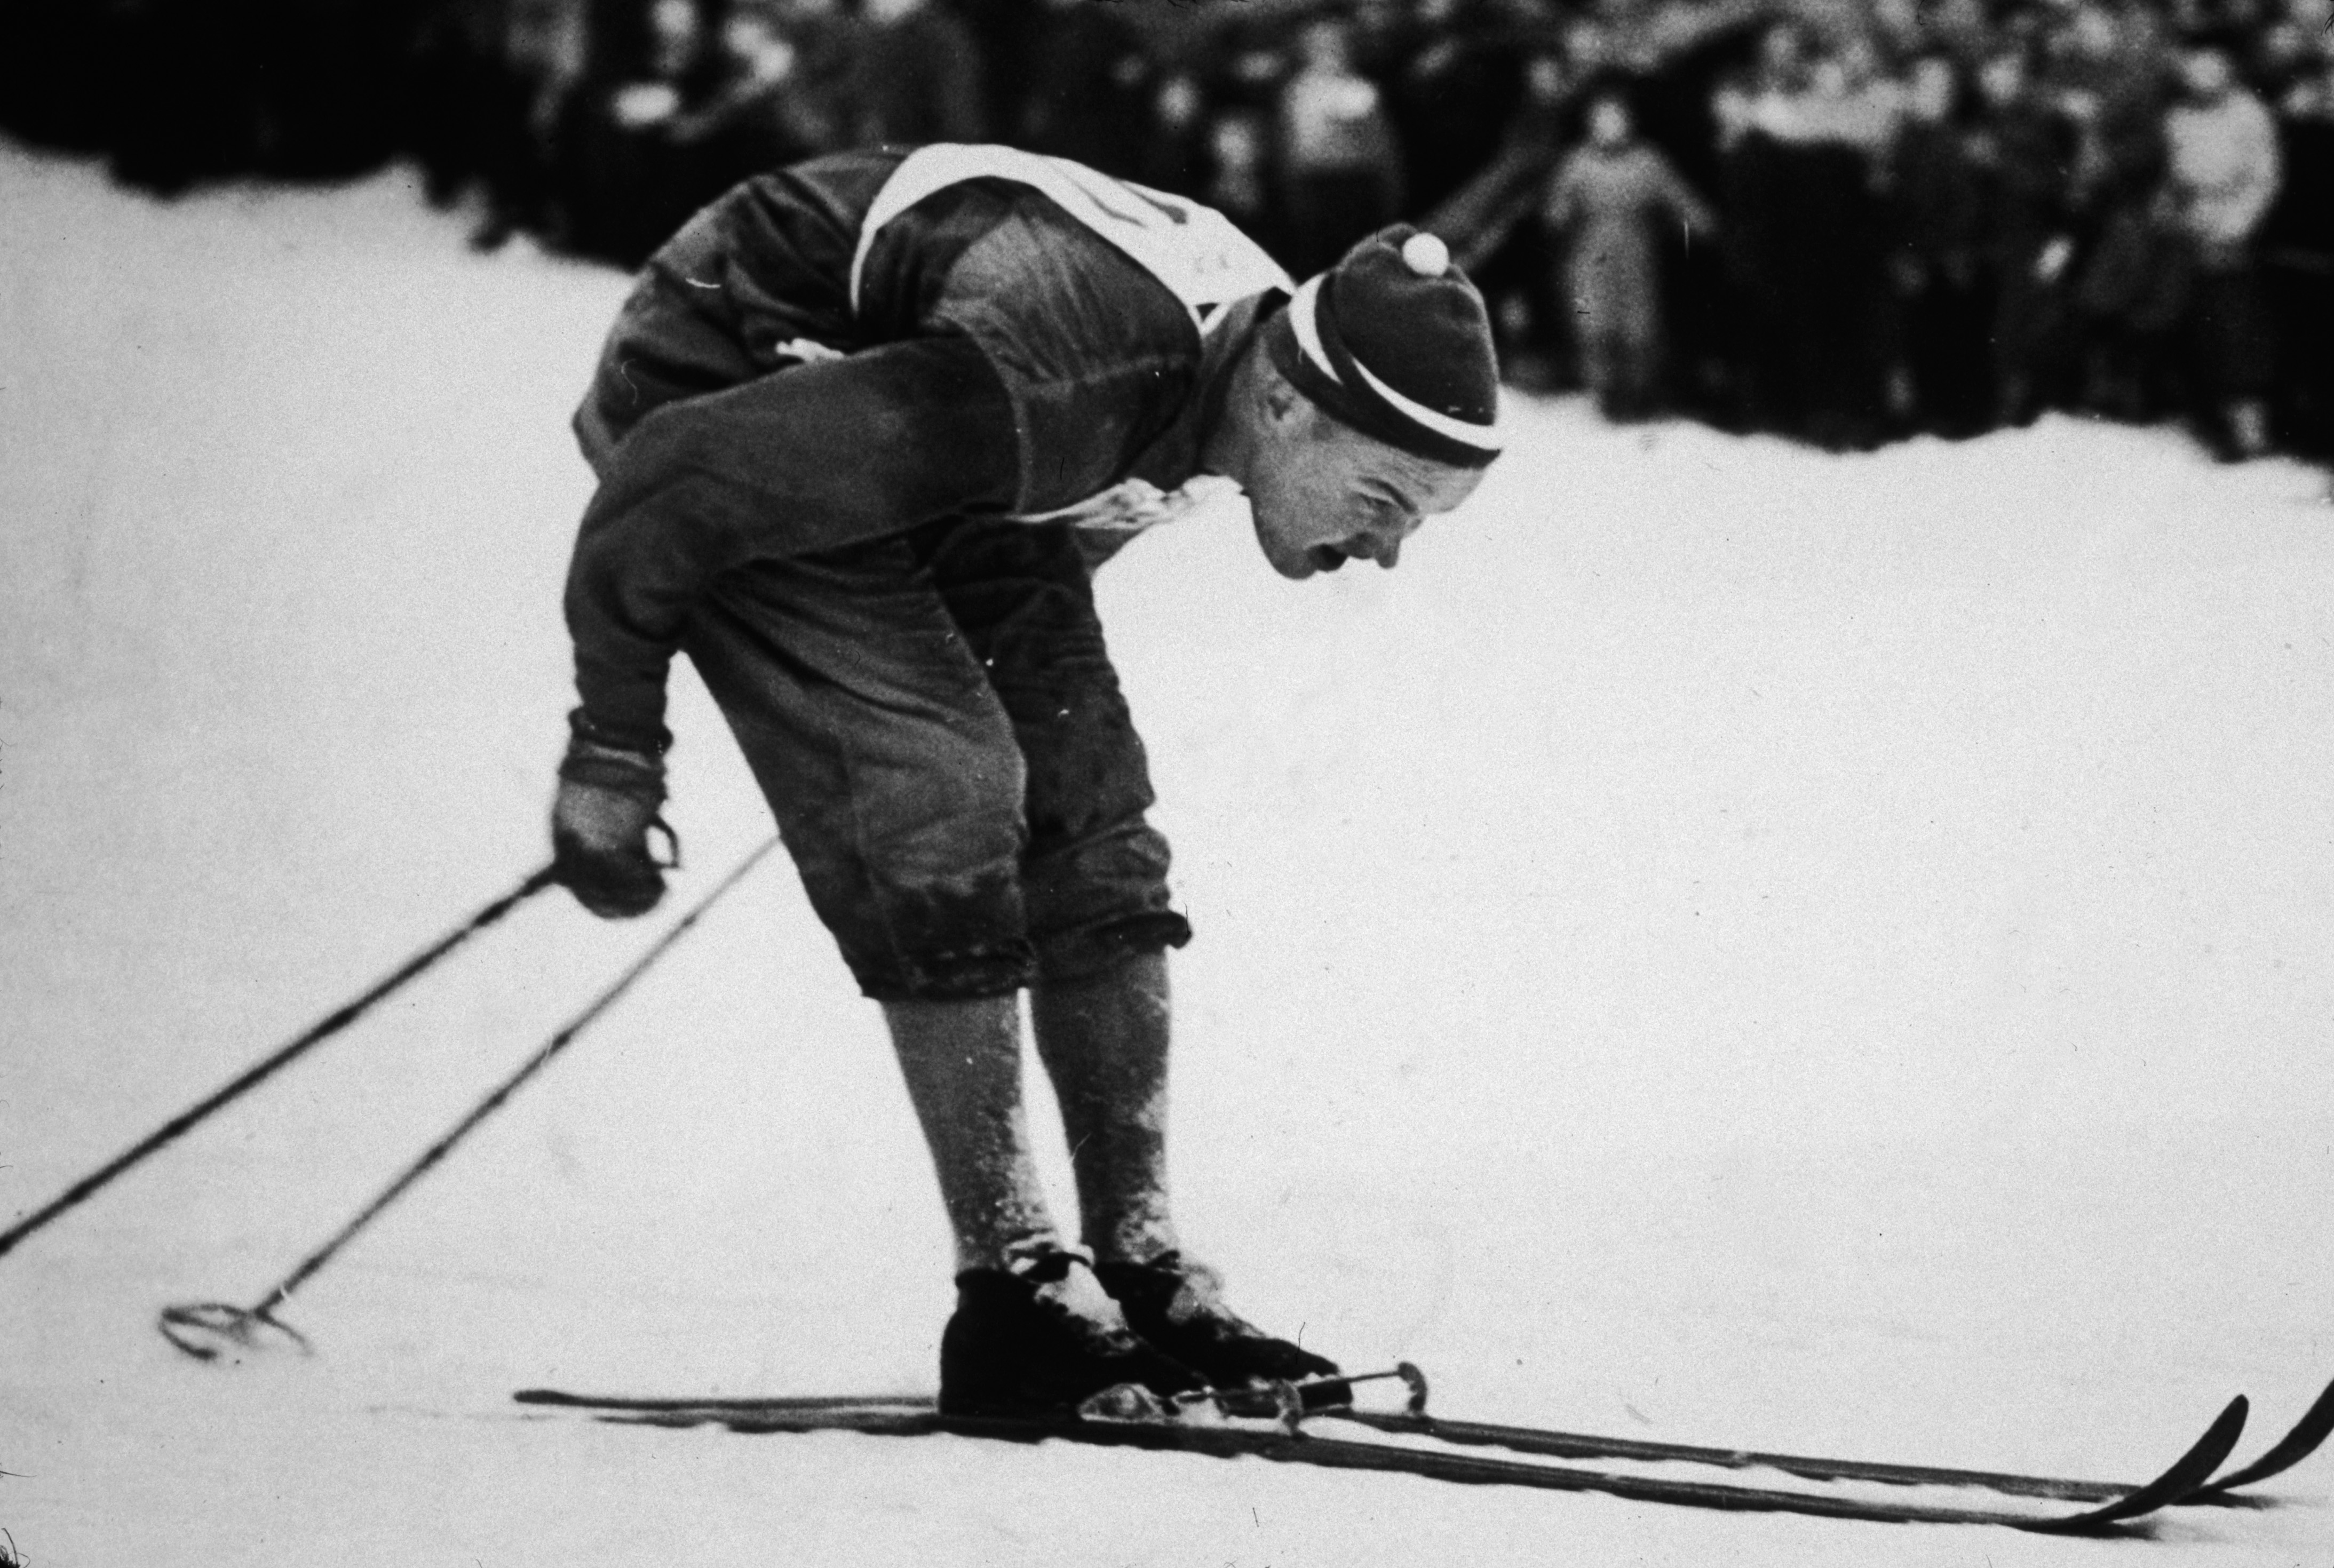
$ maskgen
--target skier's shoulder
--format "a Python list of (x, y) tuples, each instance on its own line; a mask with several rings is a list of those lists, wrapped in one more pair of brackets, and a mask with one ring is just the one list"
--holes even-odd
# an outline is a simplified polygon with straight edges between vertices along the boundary
[(855, 314), (867, 336), (877, 339), (963, 331), (985, 339), (1046, 341), (1054, 351), (1014, 356), (1074, 374), (1087, 356), (1188, 351), (1194, 337), (1191, 314), (1162, 283), (1037, 189), (995, 176), (979, 176), (926, 193), (902, 210), (887, 214), (880, 203), (862, 226), (846, 283)]
[(1072, 162), (1002, 148), (943, 145), (921, 149), (902, 165), (864, 218), (850, 284), (863, 329), (883, 335), (959, 334), (974, 341), (1004, 382), (1023, 441), (1025, 508), (1041, 510), (1076, 501), (1110, 484), (1191, 412), (1216, 331), (1239, 303), (1292, 285), (1276, 264), (1218, 213), (1181, 198), (1117, 180)]
[(1115, 178), (1072, 161), (1000, 146), (939, 144), (915, 149), (892, 171), (862, 221), (850, 281), (854, 302), (865, 310), (887, 291), (886, 259), (940, 250), (960, 296), (1008, 299), (1066, 288), (1108, 298), (1113, 310), (1175, 314), (1193, 324), (1223, 303), (1290, 284), (1275, 262), (1220, 214), (1192, 201)]
[(806, 321), (820, 323), (822, 338), (840, 345), (847, 337), (851, 314), (846, 279), (863, 220), (903, 155), (879, 149), (831, 155), (757, 174), (735, 185), (688, 220), (649, 260), (647, 284), (700, 311), (711, 311), (730, 320), (733, 329), (751, 339), (750, 325), (773, 308), (788, 317), (791, 332), (800, 332)]

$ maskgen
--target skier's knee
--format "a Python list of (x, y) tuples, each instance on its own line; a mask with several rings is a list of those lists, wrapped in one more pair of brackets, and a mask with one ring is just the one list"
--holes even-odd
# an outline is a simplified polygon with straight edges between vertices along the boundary
[(1037, 970), (1045, 981), (1066, 985), (1093, 978), (1114, 969), (1133, 957), (1184, 946), (1193, 934), (1187, 919), (1179, 912), (1165, 909), (1128, 913), (1102, 922), (1044, 933), (1034, 939)]
[(1018, 862), (1022, 837), (1018, 816), (994, 812), (946, 821), (884, 843), (865, 844), (844, 864), (829, 866), (812, 894), (863, 993), (878, 1001), (955, 1000), (1008, 995), (1027, 984), (1035, 972)]
[(1166, 840), (1137, 815), (1078, 841), (1056, 844), (1032, 857), (1023, 867), (1029, 925), (1038, 972), (1047, 980), (1071, 983), (1117, 967), (1130, 955), (1182, 947), (1192, 936), (1187, 919), (1171, 908), (1167, 876), (1170, 856)]

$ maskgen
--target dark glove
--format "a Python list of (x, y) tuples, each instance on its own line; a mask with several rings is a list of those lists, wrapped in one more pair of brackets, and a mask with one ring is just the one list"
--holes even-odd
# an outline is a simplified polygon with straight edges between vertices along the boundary
[[(663, 765), (655, 755), (602, 744), (577, 734), (558, 770), (561, 780), (551, 816), (555, 876), (590, 911), (604, 919), (632, 919), (654, 909), (664, 893), (663, 871), (679, 864), (677, 842), (658, 813), (665, 797)], [(663, 834), (672, 852), (661, 861), (651, 851), (651, 832)]]

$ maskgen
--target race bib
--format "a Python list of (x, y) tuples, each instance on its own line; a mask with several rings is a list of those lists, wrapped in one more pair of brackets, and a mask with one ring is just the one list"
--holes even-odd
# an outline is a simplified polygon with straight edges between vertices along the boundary
[(849, 277), (851, 306), (859, 308), (863, 271), (873, 241), (886, 226), (917, 203), (949, 186), (977, 178), (1002, 178), (1037, 189), (1083, 225), (1143, 267), (1182, 302), (1202, 331), (1220, 305), (1270, 289), (1292, 290), (1292, 281), (1273, 259), (1220, 214), (1199, 204), (1108, 177), (1066, 159), (998, 146), (937, 144), (911, 152), (885, 183), (862, 223)]

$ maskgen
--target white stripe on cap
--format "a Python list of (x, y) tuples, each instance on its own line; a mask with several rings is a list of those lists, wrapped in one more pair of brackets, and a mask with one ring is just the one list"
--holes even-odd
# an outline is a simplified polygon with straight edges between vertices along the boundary
[[(1403, 416), (1431, 432), (1480, 451), (1498, 453), (1504, 449), (1496, 419), (1489, 426), (1455, 418), (1409, 399), (1377, 377), (1355, 356), (1348, 356), (1370, 390)], [(1288, 309), (1301, 352), (1333, 380), (1344, 385), (1344, 380), (1329, 360), (1320, 338), (1316, 313), (1322, 275), (1316, 275), (1298, 288)]]

